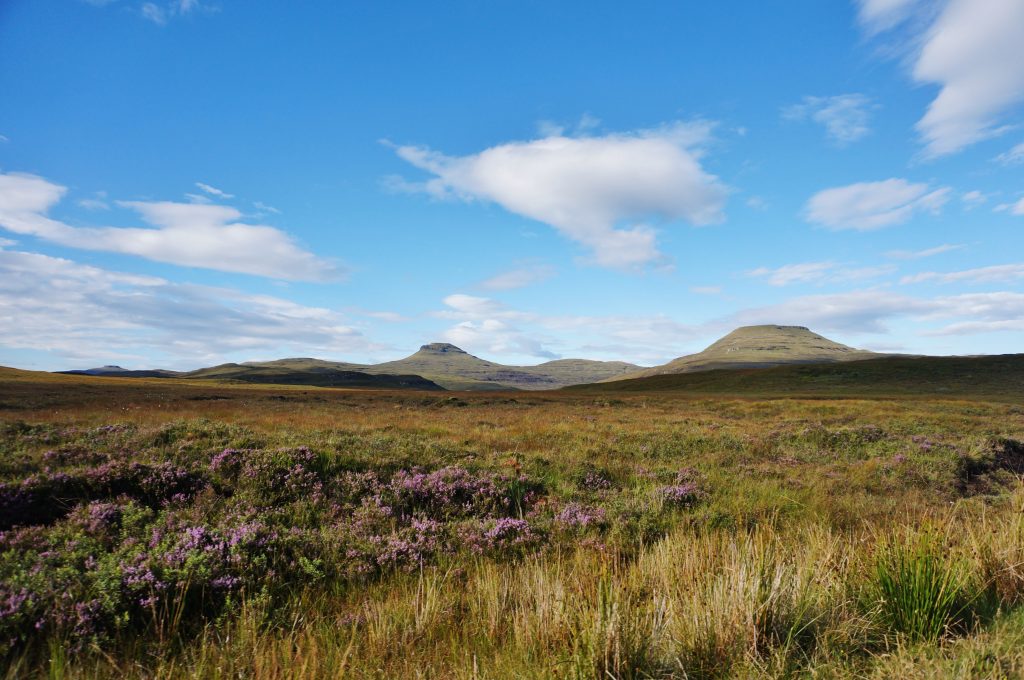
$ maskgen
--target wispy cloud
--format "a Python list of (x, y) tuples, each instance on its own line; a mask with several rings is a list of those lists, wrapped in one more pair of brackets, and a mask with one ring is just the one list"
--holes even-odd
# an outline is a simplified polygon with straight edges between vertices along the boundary
[(996, 156), (994, 160), (999, 163), (1006, 166), (1012, 166), (1024, 163), (1024, 142), (1023, 142), (1016, 145), (1005, 152)]
[(998, 205), (993, 208), (993, 212), (1001, 213), (1005, 212), (1015, 216), (1024, 216), (1024, 197), (1014, 202), (1008, 203), (1003, 203)]
[(317, 351), (331, 355), (372, 352), (381, 347), (347, 324), (342, 314), (329, 309), (300, 305), (285, 299), (230, 289), (170, 282), (162, 278), (121, 273), (35, 253), (0, 249), (0, 317), (18, 319), (0, 334), (0, 347), (45, 350), (76, 365), (106, 359), (154, 362), (191, 367), (201, 363), (223, 361), (227, 355), (243, 352), (247, 359), (257, 352), (265, 354)]
[(570, 137), (554, 135), (530, 141), (505, 143), (467, 156), (451, 157), (424, 147), (400, 146), (395, 152), (406, 161), (434, 176), (421, 184), (405, 182), (398, 188), (424, 191), (436, 197), (491, 201), (514, 213), (546, 223), (589, 250), (596, 265), (629, 270), (666, 259), (657, 249), (655, 229), (646, 222), (652, 219), (664, 222), (682, 220), (699, 225), (720, 221), (727, 190), (717, 178), (704, 170), (700, 161), (711, 134), (710, 123), (674, 123), (656, 129), (601, 136)]
[(81, 199), (77, 201), (78, 205), (88, 210), (110, 210), (110, 205), (107, 199), (107, 193), (103, 191), (100, 191), (95, 193), (93, 197)]
[(905, 21), (919, 4), (922, 0), (857, 0), (859, 7), (858, 19), (868, 32), (873, 34), (891, 29)]
[(869, 97), (858, 93), (852, 93), (827, 97), (809, 96), (804, 97), (801, 103), (784, 108), (782, 112), (783, 118), (794, 121), (810, 120), (822, 126), (830, 140), (840, 146), (846, 146), (870, 134), (869, 122), (871, 109), (875, 107)]
[(769, 285), (780, 287), (795, 284), (816, 284), (858, 281), (875, 278), (893, 273), (896, 267), (890, 265), (884, 265), (868, 267), (849, 267), (829, 261), (785, 265), (777, 268), (762, 267), (748, 272), (747, 276), (765, 279)]
[(235, 197), (234, 195), (225, 192), (211, 185), (201, 182), (196, 182), (195, 186), (205, 193), (218, 198), (225, 199), (231, 199)]
[(288, 234), (270, 226), (241, 223), (241, 213), (233, 207), (170, 202), (118, 201), (118, 205), (137, 212), (150, 227), (76, 227), (48, 217), (48, 212), (66, 194), (66, 188), (35, 175), (9, 173), (0, 175), (0, 227), (15, 233), (30, 235), (74, 248), (122, 253), (177, 265), (264, 276), (288, 280), (320, 281), (338, 279), (344, 271), (336, 265), (300, 248)]
[(925, 282), (947, 283), (970, 283), (974, 284), (989, 283), (1000, 283), (1024, 280), (1024, 263), (996, 265), (952, 272), (924, 272), (903, 277), (899, 283), (904, 284), (909, 284)]
[(500, 273), (484, 281), (480, 285), (483, 289), (494, 290), (507, 290), (521, 288), (541, 282), (550, 278), (555, 275), (555, 269), (549, 265), (538, 264), (521, 267)]
[(282, 211), (272, 206), (266, 204), (259, 201), (255, 201), (253, 205), (257, 210), (264, 213), (281, 214)]
[(805, 325), (821, 332), (833, 332), (854, 335), (887, 333), (889, 323), (903, 319), (932, 325), (921, 332), (927, 335), (965, 335), (1024, 329), (1024, 294), (1006, 291), (919, 298), (887, 292), (881, 295), (877, 290), (861, 290), (837, 294), (802, 296), (774, 305), (744, 310), (725, 319), (726, 325), (770, 323)]
[(915, 46), (908, 61), (912, 64), (912, 76), (916, 82), (938, 85), (939, 92), (915, 127), (921, 138), (924, 158), (934, 158), (957, 152), (975, 143), (998, 135), (1007, 130), (1006, 115), (1024, 99), (1024, 4), (1018, 0), (947, 0), (940, 2), (925, 0), (859, 0), (861, 24), (873, 35), (901, 27), (900, 44)]
[(916, 251), (904, 250), (895, 250), (886, 252), (885, 256), (892, 259), (905, 260), (913, 260), (925, 258), (963, 248), (964, 244), (944, 244), (934, 247)]
[(951, 190), (947, 187), (935, 189), (924, 183), (911, 183), (904, 179), (892, 178), (884, 181), (859, 183), (824, 190), (812, 196), (805, 207), (805, 215), (809, 221), (834, 229), (871, 230), (907, 222), (916, 212), (937, 213), (948, 200)]

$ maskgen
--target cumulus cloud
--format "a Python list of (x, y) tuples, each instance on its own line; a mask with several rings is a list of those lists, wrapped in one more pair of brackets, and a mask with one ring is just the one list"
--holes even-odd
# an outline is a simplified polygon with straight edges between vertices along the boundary
[(150, 227), (76, 227), (48, 217), (48, 212), (66, 194), (66, 188), (35, 175), (16, 173), (0, 174), (0, 227), (19, 234), (31, 235), (69, 247), (129, 254), (171, 264), (272, 277), (281, 279), (322, 281), (339, 278), (342, 272), (337, 266), (300, 248), (288, 234), (270, 226), (246, 224), (239, 221), (243, 215), (236, 209), (228, 206), (166, 202), (121, 201), (117, 204), (137, 212)]
[(926, 282), (951, 283), (998, 283), (1024, 280), (1024, 264), (1018, 262), (1017, 264), (995, 265), (952, 272), (924, 272), (903, 277), (899, 283), (908, 284)]
[(769, 285), (781, 287), (793, 284), (806, 283), (846, 282), (874, 278), (892, 273), (896, 269), (890, 265), (885, 265), (870, 267), (850, 267), (827, 261), (785, 265), (774, 269), (763, 267), (747, 272), (748, 277), (764, 278)]
[(480, 287), (490, 290), (506, 290), (522, 288), (551, 278), (555, 272), (553, 267), (546, 265), (532, 265), (517, 268), (500, 273), (482, 282)]
[(920, 259), (963, 248), (964, 244), (944, 244), (934, 247), (916, 251), (904, 250), (895, 250), (885, 253), (886, 257), (893, 259), (904, 260), (913, 260)]
[(506, 322), (496, 319), (487, 319), (480, 321), (463, 321), (448, 329), (442, 335), (444, 340), (468, 351), (502, 355), (519, 355), (547, 359), (556, 359), (560, 356), (545, 348), (541, 341), (531, 337)]
[(862, 138), (870, 132), (869, 122), (872, 105), (871, 99), (863, 94), (853, 93), (827, 97), (805, 96), (801, 103), (783, 109), (783, 117), (788, 120), (799, 121), (808, 119), (824, 127), (828, 137), (839, 146), (845, 146)]
[(400, 146), (395, 152), (406, 161), (434, 176), (420, 185), (402, 181), (403, 189), (415, 188), (437, 197), (495, 202), (510, 212), (546, 223), (589, 250), (596, 265), (627, 269), (665, 260), (656, 245), (656, 231), (648, 222), (682, 220), (699, 226), (722, 220), (727, 188), (701, 166), (702, 148), (709, 142), (711, 127), (708, 123), (677, 123), (657, 129), (601, 136), (568, 137), (557, 134), (530, 141), (505, 143), (467, 156), (448, 156), (424, 147)]
[(120, 273), (49, 256), (0, 248), (0, 318), (5, 329), (0, 336), (0, 346), (49, 352), (63, 360), (76, 363), (126, 359), (150, 367), (154, 361), (180, 367), (224, 360), (229, 355), (241, 352), (252, 358), (251, 353), (276, 354), (315, 351), (337, 355), (373, 351), (380, 348), (347, 324), (341, 314), (329, 309), (303, 306), (279, 297), (249, 294), (232, 289), (174, 283), (157, 277)]
[(917, 212), (938, 213), (948, 200), (951, 190), (947, 187), (935, 189), (924, 183), (911, 183), (904, 179), (892, 178), (883, 181), (856, 183), (848, 186), (826, 189), (814, 195), (807, 203), (805, 213), (808, 220), (833, 229), (871, 230), (906, 222)]
[(502, 355), (515, 355), (549, 359), (558, 358), (558, 355), (546, 348), (542, 340), (513, 325), (517, 321), (536, 321), (539, 316), (511, 309), (502, 303), (493, 299), (463, 294), (452, 294), (442, 300), (448, 309), (435, 312), (435, 316), (459, 321), (442, 333), (443, 339), (468, 351)]

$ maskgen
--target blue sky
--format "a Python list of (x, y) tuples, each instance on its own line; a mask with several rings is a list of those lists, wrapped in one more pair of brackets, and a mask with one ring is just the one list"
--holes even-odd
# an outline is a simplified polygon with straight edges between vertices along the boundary
[(177, 368), (292, 355), (374, 362), (405, 356), (427, 341), (449, 341), (486, 358), (525, 365), (563, 356), (627, 360), (650, 365), (698, 350), (736, 326), (754, 323), (800, 324), (852, 346), (938, 355), (1024, 351), (1024, 5), (1018, 0), (923, 0), (652, 2), (255, 3), (226, 0), (7, 0), (0, 13), (0, 365), (55, 370), (109, 363)]

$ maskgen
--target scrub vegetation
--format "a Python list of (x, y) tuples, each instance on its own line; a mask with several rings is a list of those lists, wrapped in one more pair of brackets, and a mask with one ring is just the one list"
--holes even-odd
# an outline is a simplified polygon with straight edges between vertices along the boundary
[(695, 397), (680, 393), (422, 393), (183, 383), (161, 380), (50, 376), (10, 371), (0, 377), (0, 650), (6, 677), (303, 678), (465, 678), (1020, 677), (1024, 669), (1024, 407), (1005, 396), (999, 401), (926, 398), (818, 399)]

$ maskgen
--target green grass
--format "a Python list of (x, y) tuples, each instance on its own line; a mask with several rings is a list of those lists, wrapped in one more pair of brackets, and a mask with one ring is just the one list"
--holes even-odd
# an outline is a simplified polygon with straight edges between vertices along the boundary
[[(463, 548), (437, 555), (414, 569), (381, 570), (363, 578), (346, 569), (345, 537), (349, 521), (329, 488), (324, 501), (245, 477), (177, 506), (139, 508), (110, 545), (80, 535), (81, 514), (43, 528), (66, 552), (52, 572), (18, 573), (28, 559), (13, 549), (0, 553), (0, 578), (38, 586), (49, 578), (77, 596), (116, 600), (121, 576), (101, 550), (133, 554), (132, 538), (167, 520), (228, 527), (242, 508), (285, 532), (296, 561), (251, 566), (263, 586), (214, 609), (195, 588), (175, 605), (81, 648), (70, 629), (54, 630), (3, 659), (7, 677), (116, 678), (570, 678), (1021, 677), (1024, 662), (1024, 495), (1017, 472), (1019, 442), (1024, 441), (1024, 412), (1015, 402), (961, 398), (738, 398), (667, 392), (601, 392), (433, 394), (79, 377), (0, 371), (0, 483), (17, 483), (57, 465), (47, 451), (120, 456), (152, 466), (162, 461), (199, 471), (224, 447), (259, 451), (250, 455), (288, 467), (288, 452), (307, 445), (315, 455), (311, 466), (325, 483), (349, 471), (463, 466), (476, 472), (522, 475), (526, 481), (510, 488), (517, 510), (544, 539), (526, 549), (478, 554)], [(693, 480), (704, 493), (693, 508), (667, 505), (659, 489)], [(553, 520), (570, 502), (603, 512), (600, 522), (564, 527)], [(90, 549), (103, 568), (80, 579)], [(540, 500), (528, 501), (529, 490), (540, 489)]]
[(891, 357), (826, 364), (780, 366), (771, 368), (718, 370), (681, 374), (661, 375), (567, 388), (575, 392), (589, 392), (597, 395), (672, 392), (702, 396), (799, 397), (835, 398), (839, 397), (894, 398), (915, 399), (919, 398), (1024, 400), (1024, 354), (978, 357)]

